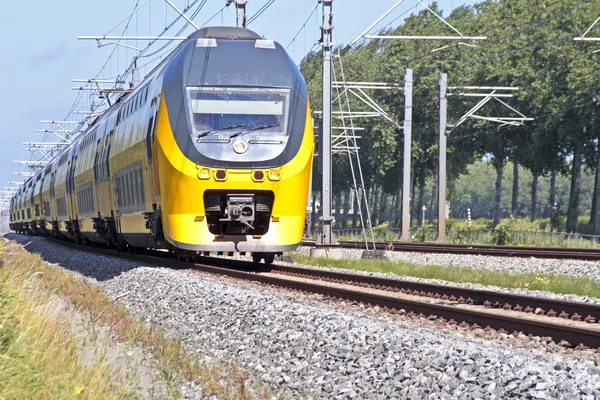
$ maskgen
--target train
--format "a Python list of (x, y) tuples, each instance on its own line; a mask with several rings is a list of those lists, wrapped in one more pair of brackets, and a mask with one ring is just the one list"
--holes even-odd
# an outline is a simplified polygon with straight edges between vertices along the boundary
[(254, 262), (271, 264), (276, 255), (297, 249), (302, 240), (315, 143), (307, 85), (298, 67), (280, 44), (245, 28), (211, 27), (196, 30), (138, 84), (134, 85), (47, 165), (22, 185), (10, 201), (10, 228), (19, 233), (53, 236), (87, 245), (105, 245), (121, 251), (135, 252), (141, 249), (164, 249), (174, 252), (179, 259), (187, 260), (213, 253), (250, 253)]

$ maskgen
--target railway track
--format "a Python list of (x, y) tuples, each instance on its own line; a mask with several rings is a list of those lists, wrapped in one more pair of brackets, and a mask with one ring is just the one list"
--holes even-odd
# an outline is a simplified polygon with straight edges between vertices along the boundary
[[(440, 253), (478, 255), (510, 257), (525, 258), (541, 258), (564, 259), (595, 261), (600, 261), (600, 249), (585, 249), (563, 248), (539, 247), (502, 246), (455, 244), (419, 243), (387, 242), (375, 242), (374, 247), (375, 250), (382, 250), (404, 252)], [(343, 248), (364, 250), (368, 247), (363, 242), (340, 241), (339, 246)], [(302, 246), (313, 247), (317, 246), (315, 241), (304, 241)], [(373, 250), (373, 243), (369, 243), (368, 248)]]
[(57, 244), (68, 246), (79, 250), (96, 252), (172, 268), (206, 273), (259, 283), (285, 289), (323, 295), (332, 298), (373, 306), (377, 306), (392, 313), (406, 313), (411, 316), (437, 320), (443, 324), (458, 325), (475, 329), (493, 329), (501, 333), (513, 332), (514, 337), (520, 333), (552, 339), (556, 343), (566, 347), (576, 346), (577, 349), (600, 348), (600, 305), (479, 290), (377, 277), (319, 269), (275, 265), (270, 271), (258, 270), (252, 262), (220, 258), (207, 258), (199, 263), (187, 263), (175, 260), (167, 253), (129, 254), (101, 248), (93, 248), (57, 241)]

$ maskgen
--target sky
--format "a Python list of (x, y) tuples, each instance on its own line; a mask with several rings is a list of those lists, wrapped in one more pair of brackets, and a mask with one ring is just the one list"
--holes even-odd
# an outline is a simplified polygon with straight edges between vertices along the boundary
[[(16, 175), (12, 171), (26, 170), (12, 161), (30, 159), (21, 142), (34, 140), (36, 129), (46, 129), (40, 120), (63, 120), (70, 110), (77, 95), (71, 88), (78, 85), (71, 80), (95, 78), (116, 46), (98, 48), (95, 41), (77, 40), (77, 36), (98, 36), (106, 34), (133, 11), (136, 4), (148, 3), (133, 16), (125, 34), (130, 36), (155, 35), (164, 29), (166, 24), (175, 18), (176, 14), (163, 0), (105, 0), (98, 2), (75, 0), (44, 1), (35, 0), (26, 4), (33, 8), (28, 10), (22, 2), (4, 1), (0, 12), (3, 16), (0, 26), (0, 81), (2, 85), (3, 99), (0, 104), (0, 188), (8, 186), (10, 181), (23, 181), (23, 177)], [(275, 40), (288, 47), (291, 56), (298, 62), (320, 36), (320, 10), (307, 19), (317, 5), (317, 0), (275, 0), (272, 5), (248, 27), (266, 38)], [(397, 0), (338, 0), (333, 3), (336, 43), (349, 43), (380, 16), (395, 4)], [(199, 0), (197, 4), (206, 3), (194, 20), (197, 25), (202, 25), (215, 15), (208, 25), (235, 25), (235, 11), (233, 6), (220, 12), (226, 0)], [(136, 54), (135, 50), (117, 47), (111, 60), (98, 78), (112, 78), (125, 69)], [(416, 0), (406, 0), (378, 26), (382, 27), (399, 17), (421, 9)], [(476, 4), (476, 0), (438, 0), (438, 4), (447, 13), (456, 6)], [(248, 0), (248, 14), (251, 18), (268, 0)], [(109, 34), (118, 36), (123, 33), (126, 23), (121, 23)], [(181, 9), (195, 0), (173, 0), (174, 4)], [(147, 42), (128, 41), (127, 46), (144, 47)], [(168, 31), (167, 36), (174, 36), (176, 32)], [(149, 72), (148, 67), (142, 69), (142, 74)], [(447, 33), (441, 25), (439, 33)], [(183, 33), (188, 34), (193, 30), (189, 29)], [(395, 24), (401, 23), (402, 17)]]

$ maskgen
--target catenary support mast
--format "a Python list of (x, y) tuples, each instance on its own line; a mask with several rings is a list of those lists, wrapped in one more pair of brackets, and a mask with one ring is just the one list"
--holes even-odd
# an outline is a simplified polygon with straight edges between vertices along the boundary
[(323, 126), (321, 138), (318, 139), (322, 141), (322, 154), (318, 155), (322, 158), (323, 168), (322, 201), (322, 223), (323, 229), (321, 237), (321, 244), (325, 246), (335, 244), (335, 240), (332, 227), (333, 223), (332, 210), (332, 76), (333, 46), (332, 39), (333, 23), (332, 6), (333, 0), (321, 0), (323, 7), (323, 19), (321, 44), (323, 48), (323, 98), (322, 102), (323, 106)]
[(227, 0), (226, 6), (230, 6), (233, 3), (235, 3), (236, 9), (236, 27), (247, 28), (247, 18), (246, 5), (248, 2), (248, 0)]
[(403, 182), (402, 195), (402, 230), (401, 241), (408, 242), (412, 240), (410, 232), (410, 216), (411, 212), (410, 207), (411, 173), (412, 122), (413, 94), (413, 71), (410, 69), (406, 69), (404, 83), (405, 107), (405, 114), (403, 130), (404, 132)]
[(437, 243), (447, 243), (446, 232), (446, 191), (447, 181), (446, 168), (447, 146), (447, 74), (440, 72), (439, 87), (440, 90), (439, 97), (439, 166), (438, 221), (438, 234)]

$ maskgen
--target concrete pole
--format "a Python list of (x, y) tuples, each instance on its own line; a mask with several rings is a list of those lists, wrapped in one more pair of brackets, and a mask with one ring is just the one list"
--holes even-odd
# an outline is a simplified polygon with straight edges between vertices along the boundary
[(229, 7), (234, 2), (236, 6), (236, 26), (239, 27), (246, 28), (247, 24), (247, 20), (246, 5), (249, 0), (226, 0), (226, 6)]
[(332, 215), (332, 108), (332, 80), (333, 56), (332, 41), (333, 21), (332, 6), (333, 0), (321, 0), (323, 4), (322, 47), (323, 47), (323, 97), (322, 101), (323, 107), (323, 126), (322, 135), (320, 139), (322, 143), (322, 152), (320, 155), (323, 161), (322, 206), (322, 215), (323, 229), (321, 237), (322, 245), (327, 246), (337, 244), (332, 231), (333, 218)]
[(439, 81), (440, 91), (439, 99), (440, 105), (439, 138), (439, 195), (438, 218), (438, 234), (437, 243), (447, 243), (446, 230), (446, 190), (447, 178), (446, 174), (447, 154), (447, 97), (446, 95), (448, 86), (447, 83), (447, 74), (441, 72)]
[(237, 23), (237, 27), (239, 27), (246, 28), (247, 24), (247, 20), (246, 5), (248, 1), (249, 0), (236, 0), (236, 5)]
[(404, 154), (403, 177), (402, 202), (402, 232), (400, 242), (411, 242), (412, 238), (410, 233), (411, 217), (410, 202), (411, 192), (411, 158), (412, 136), (413, 82), (413, 73), (412, 69), (406, 69), (404, 80), (405, 106), (405, 113), (403, 130), (404, 132)]

